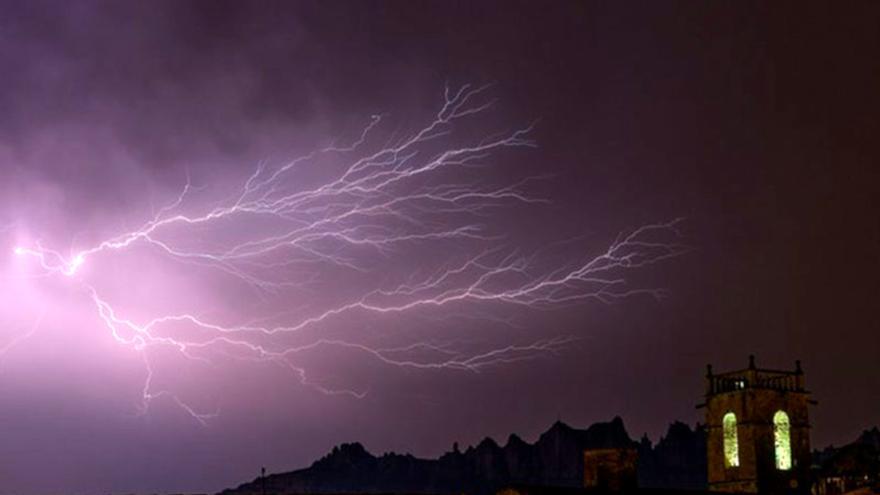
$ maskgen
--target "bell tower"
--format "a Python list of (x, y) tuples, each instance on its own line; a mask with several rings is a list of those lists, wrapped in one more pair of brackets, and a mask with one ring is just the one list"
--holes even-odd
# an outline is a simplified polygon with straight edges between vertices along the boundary
[(705, 406), (706, 411), (708, 482), (710, 491), (768, 494), (808, 493), (810, 489), (809, 469), (811, 460), (809, 434), (808, 405), (813, 403), (804, 387), (804, 375), (798, 360), (793, 371), (786, 371), (756, 368), (754, 356), (750, 356), (748, 368), (714, 375), (710, 364), (707, 369)]

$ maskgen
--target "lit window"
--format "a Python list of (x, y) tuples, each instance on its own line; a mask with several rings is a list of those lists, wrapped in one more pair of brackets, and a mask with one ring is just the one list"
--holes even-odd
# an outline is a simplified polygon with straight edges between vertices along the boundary
[(727, 467), (739, 467), (737, 428), (737, 422), (735, 414), (731, 411), (724, 415), (722, 422), (723, 430), (723, 442), (725, 465)]
[(790, 470), (792, 465), (790, 438), (790, 425), (789, 416), (781, 410), (776, 412), (773, 419), (774, 425), (775, 457), (777, 470)]

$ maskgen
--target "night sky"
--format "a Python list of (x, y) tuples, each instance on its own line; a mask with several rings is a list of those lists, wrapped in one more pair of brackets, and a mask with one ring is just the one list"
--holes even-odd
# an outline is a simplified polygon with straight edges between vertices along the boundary
[[(719, 370), (741, 368), (754, 353), (759, 366), (791, 369), (799, 358), (817, 405), (811, 410), (813, 447), (844, 443), (880, 421), (880, 339), (876, 308), (880, 283), (880, 5), (875, 2), (337, 2), (2, 2), (0, 6), (0, 340), (0, 493), (87, 493), (218, 490), (254, 478), (262, 465), (272, 473), (303, 467), (342, 441), (359, 441), (376, 454), (392, 450), (428, 457), (491, 436), (502, 443), (514, 431), (530, 442), (559, 418), (577, 428), (622, 415), (631, 436), (658, 439), (674, 419), (697, 423), (707, 362)], [(405, 154), (344, 174), (358, 159), (396, 145), (431, 125), (446, 95), (470, 95), (459, 118)], [(362, 187), (427, 164), (444, 151), (488, 145), (422, 174), (373, 189), (325, 193), (322, 186), (375, 173)], [(379, 207), (321, 225), (297, 246), (266, 246), (294, 230), (363, 205)], [(229, 210), (230, 205), (265, 205), (318, 190), (322, 196), (272, 212)], [(600, 264), (594, 278), (552, 287), (536, 285)], [(407, 303), (452, 295), (444, 304)], [(220, 210), (229, 214), (191, 223)]]

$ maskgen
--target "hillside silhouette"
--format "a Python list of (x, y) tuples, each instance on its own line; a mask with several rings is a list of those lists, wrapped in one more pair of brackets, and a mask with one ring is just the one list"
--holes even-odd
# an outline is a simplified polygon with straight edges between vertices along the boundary
[[(583, 486), (583, 451), (587, 449), (608, 448), (636, 448), (639, 452), (639, 485), (645, 487), (670, 488), (705, 488), (706, 482), (705, 430), (698, 425), (694, 430), (684, 423), (676, 422), (671, 425), (666, 436), (654, 445), (644, 436), (640, 442), (632, 440), (618, 416), (607, 422), (596, 423), (586, 429), (576, 429), (558, 420), (531, 445), (512, 433), (502, 447), (489, 437), (461, 452), (457, 447), (436, 459), (420, 459), (408, 454), (387, 453), (376, 457), (358, 443), (342, 444), (307, 468), (285, 473), (268, 475), (265, 480), (266, 493), (278, 494), (338, 493), (490, 493), (502, 486), (512, 484), (571, 487)], [(221, 493), (227, 495), (260, 494), (263, 489), (263, 480), (257, 479)]]

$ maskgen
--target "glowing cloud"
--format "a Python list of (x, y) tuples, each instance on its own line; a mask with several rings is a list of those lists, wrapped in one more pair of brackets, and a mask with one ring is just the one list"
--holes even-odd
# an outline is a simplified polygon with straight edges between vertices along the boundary
[[(483, 222), (492, 210), (547, 203), (527, 192), (533, 176), (500, 185), (481, 180), (480, 171), (501, 151), (535, 147), (528, 126), (503, 133), (473, 134), (470, 130), (496, 102), (486, 96), (488, 87), (465, 86), (455, 91), (448, 90), (434, 118), (409, 134), (387, 136), (379, 130), (384, 119), (375, 115), (351, 145), (326, 147), (274, 168), (263, 164), (241, 182), (235, 195), (225, 199), (205, 198), (204, 190), (187, 183), (176, 199), (138, 227), (68, 254), (36, 244), (13, 247), (14, 255), (34, 258), (34, 271), (42, 275), (63, 275), (78, 285), (115, 341), (142, 354), (147, 373), (142, 393), (144, 412), (153, 400), (167, 397), (201, 423), (217, 412), (198, 411), (170, 389), (157, 388), (153, 379), (157, 364), (150, 357), (154, 348), (174, 349), (183, 359), (209, 363), (219, 357), (278, 364), (292, 371), (298, 381), (325, 393), (363, 397), (367, 390), (324, 385), (308, 376), (308, 366), (296, 363), (298, 354), (326, 347), (359, 353), (386, 365), (404, 368), (479, 371), (486, 367), (526, 360), (565, 348), (575, 336), (537, 338), (529, 344), (509, 343), (477, 351), (438, 339), (417, 340), (395, 347), (375, 346), (355, 335), (323, 335), (324, 324), (348, 316), (360, 319), (442, 308), (446, 311), (487, 318), (485, 307), (498, 305), (534, 309), (554, 309), (590, 300), (607, 303), (636, 294), (662, 295), (658, 290), (628, 286), (623, 273), (684, 253), (675, 221), (646, 225), (623, 234), (598, 253), (575, 262), (551, 266), (537, 253), (524, 254)], [(213, 283), (237, 285), (256, 300), (294, 301), (302, 290), (329, 293), (326, 302), (288, 311), (275, 311), (235, 323), (205, 316), (205, 311), (154, 314), (146, 319), (126, 317), (102, 287), (106, 278), (122, 277), (133, 282), (147, 275), (137, 262), (125, 272), (102, 273), (110, 256), (129, 257), (145, 249), (194, 273), (216, 272)], [(322, 178), (311, 185), (299, 175), (303, 168)], [(417, 263), (393, 263), (403, 252), (419, 258)], [(81, 270), (88, 260), (88, 275)]]

